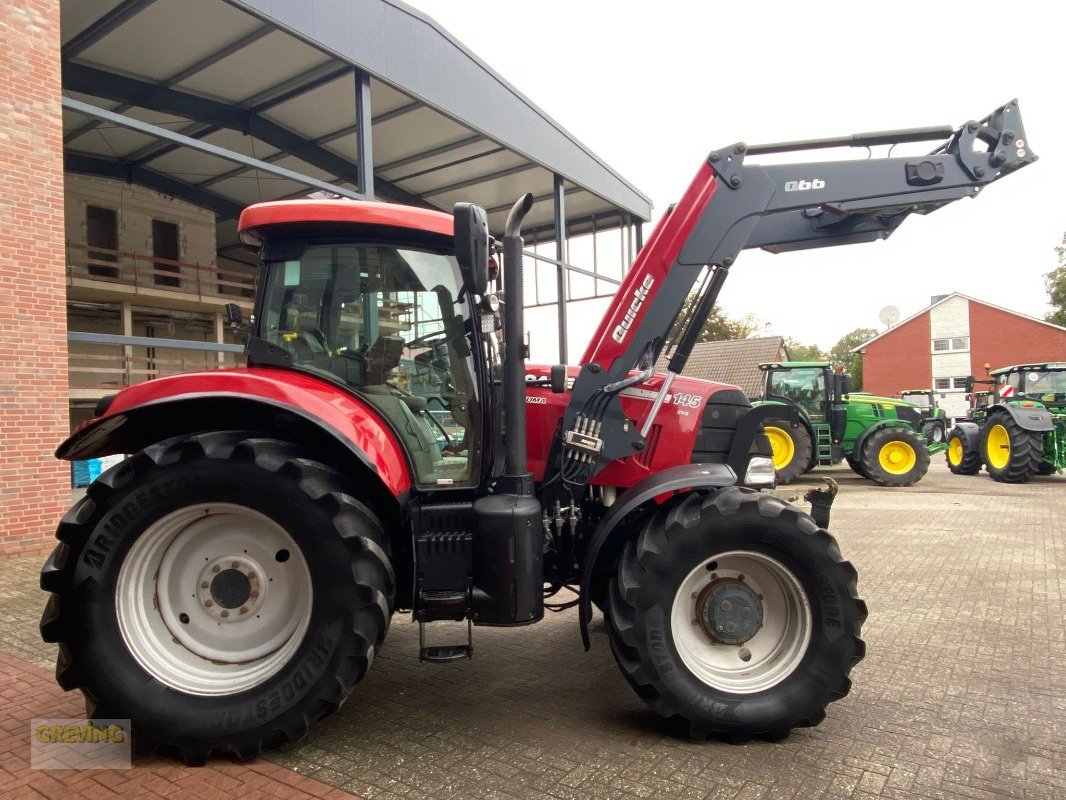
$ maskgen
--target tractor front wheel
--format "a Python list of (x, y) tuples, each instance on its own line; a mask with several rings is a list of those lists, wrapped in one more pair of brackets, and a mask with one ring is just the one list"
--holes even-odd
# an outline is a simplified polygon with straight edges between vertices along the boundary
[(860, 455), (853, 454), (851, 455), (845, 456), (845, 460), (849, 466), (855, 473), (864, 478), (869, 479), (870, 476), (866, 473), (862, 463), (862, 459)]
[(890, 427), (876, 431), (868, 438), (863, 447), (861, 456), (863, 469), (869, 479), (882, 486), (899, 487), (912, 485), (924, 477), (929, 468), (930, 458), (924, 439), (910, 428)]
[(980, 450), (987, 472), (995, 481), (1007, 483), (1026, 483), (1032, 475), (1037, 474), (1043, 461), (1043, 434), (1022, 429), (1010, 414), (1002, 411), (997, 411), (990, 414), (982, 433)]
[(946, 453), (946, 459), (949, 470), (954, 474), (965, 475), (976, 475), (981, 469), (981, 455), (978, 448), (969, 446), (967, 438), (958, 427), (952, 429), (948, 437), (948, 445)]
[(814, 726), (824, 718), (826, 705), (845, 696), (850, 688), (849, 671), (865, 654), (859, 630), (868, 612), (856, 594), (856, 569), (841, 557), (833, 537), (804, 513), (774, 497), (735, 486), (711, 496), (695, 495), (652, 516), (637, 537), (627, 544), (609, 587), (607, 617), (610, 643), (619, 668), (640, 697), (664, 718), (681, 718), (694, 738), (714, 736), (738, 742), (754, 737), (781, 738), (796, 726)]
[(790, 483), (802, 475), (811, 468), (813, 459), (813, 444), (810, 434), (802, 424), (794, 425), (786, 420), (778, 419), (768, 419), (764, 426), (766, 435), (771, 445), (775, 470), (777, 474), (777, 484), (784, 485)]
[(294, 445), (231, 431), (176, 438), (149, 447), (101, 476), (62, 521), (56, 534), (60, 542), (42, 570), (41, 586), (52, 593), (40, 623), (43, 639), (60, 644), (56, 676), (63, 689), (82, 689), (91, 718), (131, 718), (134, 747), (139, 753), (172, 752), (190, 764), (201, 764), (213, 753), (231, 752), (242, 759), (254, 758), (261, 749), (303, 737), (312, 723), (337, 709), (368, 669), (388, 630), (395, 589), (382, 526), (375, 515), (353, 497), (347, 480), (327, 467), (302, 458)]

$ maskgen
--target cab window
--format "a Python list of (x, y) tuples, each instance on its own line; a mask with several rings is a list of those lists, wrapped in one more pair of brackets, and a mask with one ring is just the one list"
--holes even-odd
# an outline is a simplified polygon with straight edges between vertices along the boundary
[(269, 262), (261, 336), (291, 353), (294, 366), (345, 383), (390, 421), (411, 457), (420, 485), (466, 484), (474, 479), (470, 442), (477, 440), (478, 403), (465, 304), (459, 301), (460, 289), (457, 264), (450, 255), (386, 244), (341, 242), (308, 245), (298, 257)]
[(811, 415), (817, 415), (823, 412), (822, 404), (825, 398), (825, 377), (824, 370), (817, 368), (782, 371), (773, 371), (770, 390), (772, 394), (790, 399), (808, 411)]

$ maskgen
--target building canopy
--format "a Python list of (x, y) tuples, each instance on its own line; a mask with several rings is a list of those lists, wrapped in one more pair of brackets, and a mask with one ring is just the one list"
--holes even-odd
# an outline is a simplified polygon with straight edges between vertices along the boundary
[(530, 190), (538, 200), (527, 221), (526, 234), (553, 231), (556, 190), (563, 192), (567, 234), (614, 228), (650, 219), (650, 201), (431, 19), (398, 2), (384, 0), (62, 0), (65, 167), (68, 171), (127, 180), (214, 210), (219, 220), (219, 250), (235, 247), (235, 218), (244, 205), (325, 190), (449, 210), (456, 201), (473, 201), (488, 209), (492, 230), (501, 231), (508, 208), (520, 194)]

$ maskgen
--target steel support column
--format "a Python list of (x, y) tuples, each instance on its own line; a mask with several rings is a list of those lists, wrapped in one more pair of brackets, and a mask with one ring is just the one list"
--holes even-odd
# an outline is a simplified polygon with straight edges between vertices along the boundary
[(567, 343), (568, 327), (567, 322), (568, 276), (564, 264), (568, 263), (566, 222), (565, 215), (565, 193), (563, 176), (554, 174), (554, 202), (555, 234), (557, 270), (558, 324), (559, 350), (559, 364), (567, 364)]
[(372, 107), (369, 74), (357, 68), (354, 72), (355, 82), (355, 101), (358, 185), (361, 193), (369, 199), (374, 199), (374, 178), (372, 140)]

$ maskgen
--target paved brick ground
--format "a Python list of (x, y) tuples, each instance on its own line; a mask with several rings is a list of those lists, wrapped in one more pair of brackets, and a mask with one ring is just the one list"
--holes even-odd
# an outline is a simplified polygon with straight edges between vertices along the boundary
[[(949, 476), (939, 460), (923, 482), (909, 490), (880, 489), (856, 478), (846, 468), (830, 472), (843, 484), (832, 522), (843, 552), (856, 563), (870, 616), (864, 631), (869, 653), (853, 674), (853, 693), (831, 707), (825, 723), (776, 744), (695, 743), (673, 737), (628, 689), (612, 661), (600, 622), (591, 654), (581, 652), (574, 613), (553, 616), (532, 630), (475, 630), (475, 659), (457, 665), (436, 666), (417, 663), (417, 629), (398, 617), (367, 681), (356, 689), (346, 706), (299, 745), (269, 754), (270, 761), (336, 787), (372, 798), (740, 798), (929, 798), (933, 800), (1066, 797), (1066, 630), (1064, 619), (1066, 548), (1066, 478), (1044, 478), (1020, 487), (997, 485), (985, 476)], [(40, 665), (51, 664), (52, 650), (37, 639), (36, 620), (44, 596), (36, 589), (37, 560), (0, 562), (0, 648)], [(24, 716), (50, 714), (59, 691), (16, 698)], [(247, 768), (221, 761), (212, 767), (237, 780)], [(172, 782), (196, 772), (160, 764)]]

